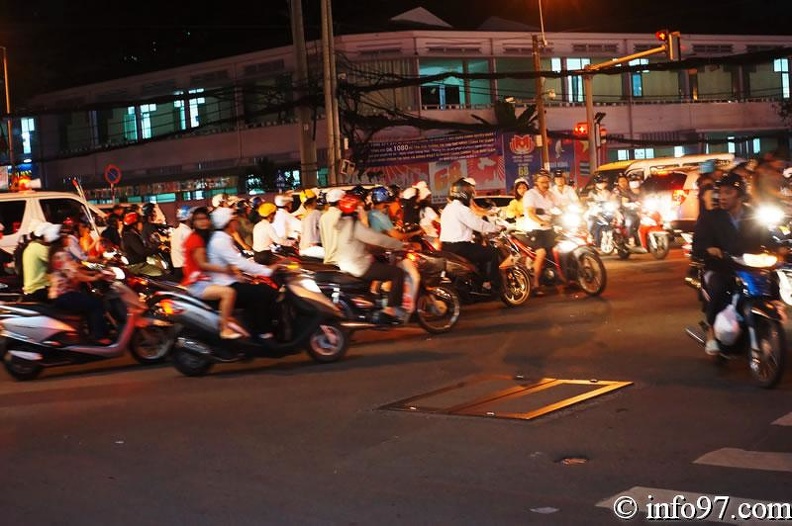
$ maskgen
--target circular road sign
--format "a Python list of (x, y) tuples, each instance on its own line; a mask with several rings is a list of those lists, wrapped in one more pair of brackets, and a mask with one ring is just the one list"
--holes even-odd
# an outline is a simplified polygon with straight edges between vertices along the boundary
[(104, 173), (104, 177), (107, 182), (111, 185), (117, 185), (121, 181), (122, 177), (122, 173), (121, 169), (114, 165), (110, 164), (105, 167)]

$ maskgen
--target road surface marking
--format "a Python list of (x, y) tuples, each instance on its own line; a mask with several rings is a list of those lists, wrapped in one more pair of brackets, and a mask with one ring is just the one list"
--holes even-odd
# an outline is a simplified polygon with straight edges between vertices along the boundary
[(694, 461), (694, 463), (699, 464), (748, 469), (788, 472), (792, 472), (792, 453), (752, 451), (735, 448), (723, 448), (706, 454)]
[(792, 426), (792, 413), (790, 413), (773, 422), (774, 425), (788, 426)]

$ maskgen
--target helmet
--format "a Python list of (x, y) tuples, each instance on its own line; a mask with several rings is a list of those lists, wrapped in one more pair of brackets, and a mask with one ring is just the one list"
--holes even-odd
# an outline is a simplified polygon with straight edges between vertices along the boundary
[(177, 221), (185, 221), (189, 220), (192, 210), (186, 205), (182, 205), (177, 209), (176, 216)]
[(386, 187), (382, 186), (376, 187), (370, 192), (372, 203), (375, 204), (385, 203), (393, 201), (394, 195), (390, 189)]
[(211, 201), (212, 207), (217, 208), (223, 205), (227, 199), (227, 194), (223, 193), (219, 194), (217, 194), (213, 196)]
[(247, 208), (249, 208), (251, 205), (249, 201), (245, 199), (240, 199), (236, 201), (235, 206), (237, 213), (245, 213)]
[(42, 236), (45, 242), (51, 243), (57, 240), (60, 235), (61, 231), (61, 225), (54, 224), (50, 224), (43, 230)]
[(133, 225), (139, 222), (141, 219), (139, 214), (135, 212), (130, 212), (124, 215), (123, 221), (124, 225), (129, 226)]
[(474, 188), (464, 177), (454, 182), (451, 186), (449, 192), (449, 198), (461, 201), (466, 205), (470, 205), (470, 201), (474, 194)]
[(520, 184), (524, 184), (529, 187), (528, 182), (524, 177), (517, 177), (519, 178), (515, 179), (513, 186), (514, 190)]
[(603, 174), (597, 174), (594, 178), (594, 180), (595, 184), (600, 183), (609, 183), (609, 180), (607, 175)]
[(387, 186), (393, 197), (397, 197), (399, 196), (401, 191), (401, 187), (399, 185), (395, 184), (391, 184)]
[(633, 172), (628, 175), (628, 180), (631, 181), (636, 181), (643, 182), (643, 175), (639, 172)]
[(428, 185), (426, 181), (417, 181), (419, 182), (415, 183), (414, 187), (419, 190), (419, 195), (421, 189), (425, 189), (427, 190), (429, 189)]
[(541, 177), (545, 177), (552, 178), (552, 177), (549, 171), (542, 169), (537, 172), (533, 174), (533, 180), (536, 181), (537, 179)]
[(235, 213), (232, 209), (225, 207), (220, 207), (212, 211), (210, 215), (211, 221), (214, 228), (218, 230), (223, 229), (229, 224), (234, 217)]
[(347, 193), (358, 196), (362, 199), (366, 196), (368, 192), (362, 185), (358, 184), (350, 190)]
[(414, 187), (409, 187), (404, 190), (403, 191), (401, 195), (401, 199), (408, 200), (409, 200), (417, 196), (418, 192), (416, 188)]
[(280, 194), (281, 195), (276, 195), (274, 199), (275, 206), (281, 208), (289, 205), (292, 201), (292, 199), (288, 196)]
[(42, 238), (47, 230), (52, 224), (46, 221), (44, 222), (39, 222), (32, 231), (33, 236), (38, 238)]
[(342, 197), (339, 202), (338, 205), (343, 215), (350, 215), (356, 213), (359, 207), (363, 205), (363, 200), (359, 196), (349, 193)]
[(253, 197), (250, 200), (251, 207), (255, 210), (257, 210), (260, 205), (264, 202), (264, 197), (258, 195)]
[(431, 191), (428, 187), (424, 186), (425, 187), (420, 187), (416, 186), (416, 187), (418, 191), (418, 197), (419, 201), (422, 201), (426, 199), (431, 196)]
[(475, 179), (471, 177), (465, 177), (464, 179), (466, 182), (474, 187), (477, 185), (475, 184), (477, 184)]
[(276, 212), (277, 208), (274, 204), (267, 202), (261, 204), (258, 208), (258, 213), (261, 218), (267, 218), (272, 214)]
[(153, 216), (155, 212), (155, 203), (149, 202), (148, 202), (143, 205), (141, 210), (143, 215), (143, 216), (148, 217)]
[(344, 197), (345, 193), (342, 189), (338, 188), (332, 188), (325, 193), (327, 202), (332, 204), (337, 203), (340, 199)]
[(746, 184), (744, 179), (741, 175), (734, 171), (730, 171), (716, 182), (716, 189), (719, 190), (724, 187), (731, 187), (736, 189), (741, 197), (746, 195)]
[(564, 178), (565, 176), (565, 172), (561, 169), (556, 169), (554, 170), (553, 171), (553, 177), (555, 178), (559, 177)]
[(314, 199), (317, 197), (313, 190), (309, 189), (307, 189), (299, 193), (300, 202), (303, 203), (310, 199)]

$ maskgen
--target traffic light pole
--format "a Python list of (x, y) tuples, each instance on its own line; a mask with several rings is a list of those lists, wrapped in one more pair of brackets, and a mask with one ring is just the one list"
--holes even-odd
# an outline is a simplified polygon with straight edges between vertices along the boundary
[(598, 158), (599, 148), (597, 147), (596, 134), (598, 131), (594, 121), (593, 86), (593, 73), (610, 66), (621, 64), (640, 58), (661, 53), (666, 53), (668, 44), (660, 46), (627, 56), (613, 59), (599, 64), (585, 66), (585, 72), (583, 76), (586, 111), (587, 128), (588, 129), (590, 176), (593, 176), (594, 172), (598, 167), (599, 160)]

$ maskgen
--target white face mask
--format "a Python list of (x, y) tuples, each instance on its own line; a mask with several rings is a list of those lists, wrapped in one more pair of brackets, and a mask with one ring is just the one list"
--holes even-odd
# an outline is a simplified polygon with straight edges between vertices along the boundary
[(607, 185), (607, 183), (596, 183), (596, 185), (595, 185), (598, 190), (602, 190), (606, 189)]
[(640, 181), (630, 181), (629, 183), (629, 187), (632, 189), (636, 189), (639, 188), (641, 184)]

